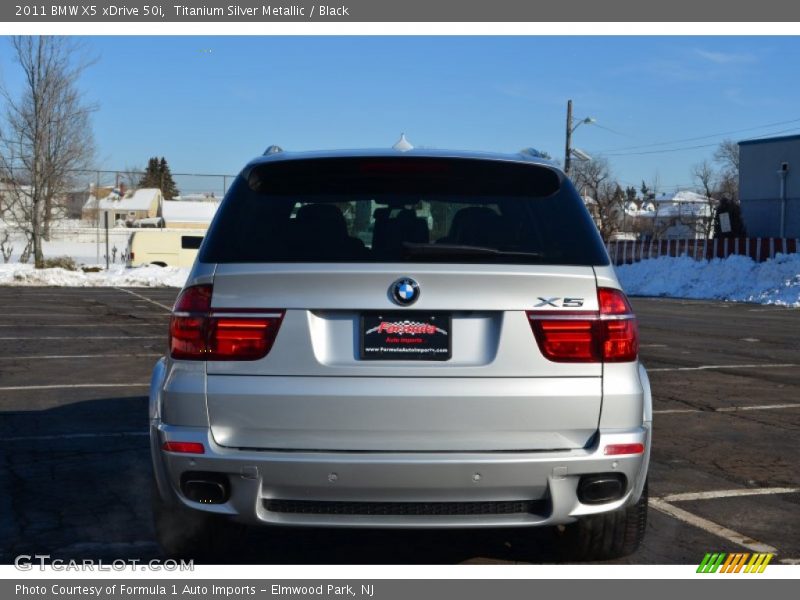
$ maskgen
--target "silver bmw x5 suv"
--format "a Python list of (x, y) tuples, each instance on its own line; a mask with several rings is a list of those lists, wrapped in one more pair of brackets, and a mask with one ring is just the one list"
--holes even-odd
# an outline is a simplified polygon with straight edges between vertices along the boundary
[(171, 316), (168, 355), (156, 363), (150, 390), (151, 449), (155, 475), (154, 512), (159, 541), (167, 554), (202, 554), (236, 538), (243, 525), (397, 528), (553, 527), (571, 560), (606, 559), (633, 553), (644, 535), (652, 412), (648, 377), (638, 358), (638, 327), (595, 226), (572, 184), (554, 164), (525, 155), (383, 150), (333, 153), (272, 152), (249, 163), (230, 188), (212, 224)]

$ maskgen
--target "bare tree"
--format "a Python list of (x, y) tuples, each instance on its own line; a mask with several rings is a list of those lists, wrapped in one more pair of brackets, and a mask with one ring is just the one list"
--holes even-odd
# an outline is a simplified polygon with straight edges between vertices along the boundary
[(624, 194), (617, 182), (612, 180), (608, 160), (602, 157), (598, 157), (588, 161), (577, 161), (572, 163), (570, 176), (578, 190), (584, 195), (588, 195), (595, 202), (588, 207), (604, 240), (608, 241), (613, 234), (619, 231), (621, 218), (624, 213)]
[(79, 46), (68, 38), (42, 36), (38, 37), (17, 36), (11, 39), (15, 62), (23, 72), (24, 86), (20, 97), (13, 97), (6, 86), (0, 86), (0, 94), (6, 103), (6, 112), (0, 128), (0, 179), (7, 181), (9, 208), (28, 241), (27, 249), (33, 252), (35, 267), (42, 268), (44, 262), (42, 240), (47, 238), (52, 220), (59, 217), (59, 202), (72, 185), (75, 172), (87, 167), (95, 152), (89, 117), (95, 108), (84, 103), (78, 89), (78, 79), (89, 63), (81, 58)]
[(658, 200), (658, 195), (660, 187), (660, 174), (658, 169), (654, 174), (651, 184), (650, 194), (652, 194), (655, 211), (651, 222), (652, 226), (651, 231), (651, 235), (653, 239), (659, 240), (666, 229), (663, 223), (659, 218), (660, 204)]
[(605, 241), (611, 239), (613, 235), (619, 232), (625, 216), (624, 201), (624, 194), (622, 189), (616, 181), (610, 180), (605, 180), (599, 186), (597, 199), (597, 211), (599, 227), (601, 235)]
[(599, 157), (592, 160), (584, 161), (576, 161), (572, 163), (570, 176), (578, 190), (596, 200), (602, 183), (610, 178), (610, 168), (607, 159)]
[(5, 229), (0, 237), (0, 254), (2, 256), (4, 263), (8, 263), (13, 253), (14, 247), (10, 242), (11, 242), (9, 234)]
[(700, 193), (709, 198), (711, 198), (716, 192), (715, 188), (717, 179), (717, 173), (706, 159), (701, 163), (695, 164), (691, 170), (691, 175), (697, 186)]
[(657, 169), (654, 174), (651, 182), (650, 191), (654, 198), (657, 197), (661, 189), (660, 186), (660, 173)]
[(716, 205), (715, 197), (717, 193), (718, 175), (709, 162), (706, 160), (697, 164), (692, 167), (691, 174), (698, 186), (700, 193), (706, 197), (709, 209), (707, 215), (703, 217), (702, 227), (706, 238), (710, 238), (713, 230), (714, 216)]
[(738, 203), (739, 189), (739, 176), (740, 160), (739, 145), (732, 140), (724, 140), (718, 146), (714, 154), (714, 161), (721, 166), (721, 171), (718, 186), (719, 194), (730, 198)]
[(739, 144), (732, 140), (728, 139), (721, 142), (715, 152), (714, 157), (715, 161), (719, 163), (724, 168), (738, 173), (740, 166), (740, 159)]
[(136, 189), (137, 186), (144, 173), (144, 168), (137, 166), (126, 166), (124, 170), (119, 173), (119, 183), (127, 190), (131, 190)]
[(738, 204), (739, 200), (739, 180), (738, 173), (735, 174), (727, 171), (721, 174), (718, 186), (718, 195), (721, 197), (726, 197), (730, 198)]

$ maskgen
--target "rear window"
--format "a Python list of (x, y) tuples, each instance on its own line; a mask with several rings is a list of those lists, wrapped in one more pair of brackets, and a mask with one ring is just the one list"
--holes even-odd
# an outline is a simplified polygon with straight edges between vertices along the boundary
[(242, 173), (231, 187), (214, 220), (201, 250), (200, 261), (212, 263), (292, 262), (409, 262), (604, 265), (609, 261), (596, 228), (572, 185), (546, 166), (486, 160), (400, 157), (396, 158), (334, 158), (293, 160), (257, 165)]

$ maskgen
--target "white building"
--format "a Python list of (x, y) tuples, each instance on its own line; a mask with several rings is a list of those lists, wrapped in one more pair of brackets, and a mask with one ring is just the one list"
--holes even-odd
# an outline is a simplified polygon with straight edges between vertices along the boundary
[(160, 214), (163, 198), (160, 190), (156, 188), (144, 188), (128, 193), (121, 197), (115, 190), (110, 191), (105, 197), (96, 198), (93, 190), (82, 210), (83, 218), (94, 221), (96, 217), (100, 225), (104, 224), (106, 212), (108, 216), (109, 227), (119, 224), (130, 224), (137, 220), (157, 218)]
[[(662, 193), (644, 203), (642, 209), (635, 211), (625, 211), (630, 215), (644, 221), (642, 227), (644, 231), (650, 230), (654, 236), (660, 239), (702, 239), (706, 237), (706, 232), (710, 230), (710, 225), (714, 215), (714, 201), (705, 196), (689, 191), (679, 191), (672, 193)], [(649, 219), (650, 226), (645, 225)]]
[(216, 212), (220, 202), (216, 201), (192, 201), (183, 200), (179, 201), (162, 201), (162, 215), (165, 227), (171, 228), (207, 229)]

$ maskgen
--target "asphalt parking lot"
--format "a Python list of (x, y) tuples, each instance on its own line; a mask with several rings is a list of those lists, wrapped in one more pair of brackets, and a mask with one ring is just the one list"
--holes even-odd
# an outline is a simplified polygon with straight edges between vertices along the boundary
[[(158, 558), (150, 520), (150, 468), (147, 438), (146, 392), (152, 365), (165, 348), (168, 313), (177, 289), (63, 288), (0, 287), (0, 557), (0, 563), (10, 563), (19, 554), (49, 554), (54, 558)], [(643, 360), (650, 373), (654, 397), (655, 424), (650, 481), (651, 508), (646, 539), (640, 551), (620, 563), (698, 564), (706, 552), (775, 552), (774, 562), (800, 563), (800, 338), (800, 310), (739, 304), (643, 298), (632, 300), (640, 321)], [(232, 563), (500, 563), (553, 560), (546, 533), (538, 531), (423, 532), (379, 531), (254, 530)]]

